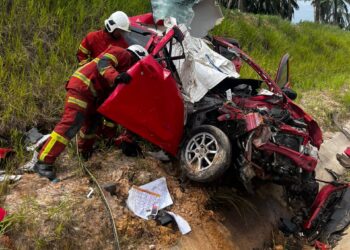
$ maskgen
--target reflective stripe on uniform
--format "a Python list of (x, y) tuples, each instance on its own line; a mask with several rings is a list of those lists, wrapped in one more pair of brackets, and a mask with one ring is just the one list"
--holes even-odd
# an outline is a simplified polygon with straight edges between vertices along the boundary
[(75, 71), (73, 75), (71, 76), (74, 77), (75, 77), (79, 79), (88, 86), (88, 87), (91, 91), (94, 96), (96, 97), (97, 95), (96, 91), (91, 83), (91, 80), (84, 75), (78, 71)]
[(110, 68), (112, 68), (112, 66), (108, 66), (108, 67), (103, 68), (101, 72), (100, 73), (103, 77), (104, 75), (106, 70)]
[(78, 65), (81, 66), (82, 66), (88, 63), (90, 61), (87, 59), (80, 61)]
[(80, 129), (79, 134), (80, 138), (85, 139), (92, 139), (96, 137), (96, 134), (84, 134)]
[(69, 141), (70, 140), (68, 140), (54, 131), (50, 134), (49, 142), (45, 147), (45, 148), (41, 154), (40, 153), (39, 160), (44, 161), (45, 157), (49, 154), (51, 150), (57, 142), (59, 142), (65, 145), (67, 145)]
[(87, 108), (87, 102), (80, 100), (71, 96), (69, 96), (67, 101), (68, 103), (72, 103), (77, 105), (82, 108), (85, 109)]
[(90, 51), (87, 49), (81, 44), (80, 43), (79, 50), (81, 51), (85, 54), (90, 54)]
[(117, 59), (114, 55), (107, 53), (106, 53), (102, 56), (105, 57), (106, 57), (112, 60), (115, 64), (115, 67), (118, 63), (118, 60)]
[(108, 127), (114, 128), (116, 125), (115, 123), (111, 122), (108, 121), (104, 119), (103, 124)]
[(101, 58), (96, 58), (92, 60), (93, 62), (98, 63), (100, 59)]

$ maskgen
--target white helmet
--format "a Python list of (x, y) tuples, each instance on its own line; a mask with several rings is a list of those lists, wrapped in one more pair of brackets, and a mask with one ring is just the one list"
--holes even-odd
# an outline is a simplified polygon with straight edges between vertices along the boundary
[(114, 12), (109, 18), (105, 20), (105, 27), (109, 33), (112, 33), (117, 28), (125, 31), (130, 32), (129, 28), (130, 24), (128, 16), (123, 12), (121, 11), (116, 11), (118, 12)]
[(143, 47), (139, 45), (135, 45), (137, 44), (133, 45), (132, 45), (127, 48), (127, 50), (131, 51), (132, 52), (140, 59), (141, 59), (147, 56), (148, 55), (148, 51)]

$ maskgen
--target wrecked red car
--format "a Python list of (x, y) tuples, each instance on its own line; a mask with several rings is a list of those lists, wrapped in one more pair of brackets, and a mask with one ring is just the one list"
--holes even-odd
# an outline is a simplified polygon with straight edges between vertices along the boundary
[(174, 156), (180, 156), (181, 165), (189, 178), (196, 181), (204, 182), (211, 181), (219, 177), (231, 166), (238, 170), (238, 175), (248, 189), (253, 176), (289, 186), (294, 193), (298, 187), (302, 193), (307, 189), (317, 163), (317, 152), (322, 140), (321, 132), (316, 122), (290, 99), (289, 78), (289, 63), (287, 55), (282, 59), (275, 81), (244, 52), (224, 39), (215, 38), (217, 45), (234, 53), (256, 71), (262, 80), (227, 77), (206, 93), (204, 97), (195, 103), (185, 102), (182, 96), (180, 78), (174, 64), (175, 60), (185, 60), (185, 53), (172, 57), (173, 44), (182, 42), (183, 36), (178, 28), (174, 27), (161, 39), (156, 36), (151, 36), (149, 48), (151, 54), (131, 68), (129, 72), (133, 77), (132, 85), (124, 86), (120, 85), (99, 109), (102, 114), (159, 146)]
[[(247, 79), (228, 76), (222, 79), (216, 84), (202, 92), (197, 99), (189, 97), (185, 92), (186, 87), (179, 72), (179, 62), (185, 65), (187, 48), (183, 46), (185, 36), (179, 28), (174, 25), (164, 36), (134, 23), (128, 41), (140, 44), (149, 49), (150, 55), (135, 64), (128, 72), (132, 77), (131, 85), (119, 85), (98, 110), (101, 114), (155, 144), (164, 150), (180, 159), (180, 166), (189, 179), (200, 182), (210, 182), (224, 176), (241, 182), (249, 192), (254, 190), (254, 179), (267, 180), (284, 186), (288, 202), (293, 203), (304, 210), (304, 215), (294, 222), (295, 227), (293, 232), (312, 232), (316, 227), (312, 221), (327, 218), (316, 208), (339, 189), (331, 188), (327, 195), (318, 192), (318, 183), (315, 179), (315, 169), (318, 159), (318, 150), (322, 142), (322, 134), (317, 122), (292, 101), (296, 98), (296, 93), (290, 89), (289, 66), (289, 55), (282, 57), (276, 76), (272, 78), (231, 40), (219, 37), (212, 37), (210, 47), (231, 61), (231, 66), (236, 73), (244, 61), (261, 79)], [(207, 65), (217, 71), (221, 70), (214, 60), (206, 53)]]

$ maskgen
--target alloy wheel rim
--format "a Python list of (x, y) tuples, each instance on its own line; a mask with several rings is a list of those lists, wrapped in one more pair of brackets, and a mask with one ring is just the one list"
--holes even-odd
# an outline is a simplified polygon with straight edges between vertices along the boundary
[(210, 168), (213, 164), (215, 158), (218, 153), (219, 149), (218, 143), (214, 136), (207, 132), (203, 132), (197, 134), (191, 138), (187, 144), (185, 155), (186, 162), (193, 172), (200, 172)]

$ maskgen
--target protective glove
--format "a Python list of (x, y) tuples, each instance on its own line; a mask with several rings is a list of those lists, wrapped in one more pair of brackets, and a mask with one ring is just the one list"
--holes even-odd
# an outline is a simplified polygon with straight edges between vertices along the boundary
[(121, 73), (116, 77), (114, 81), (115, 85), (119, 84), (120, 83), (128, 84), (131, 80), (132, 78), (127, 72), (123, 72)]

